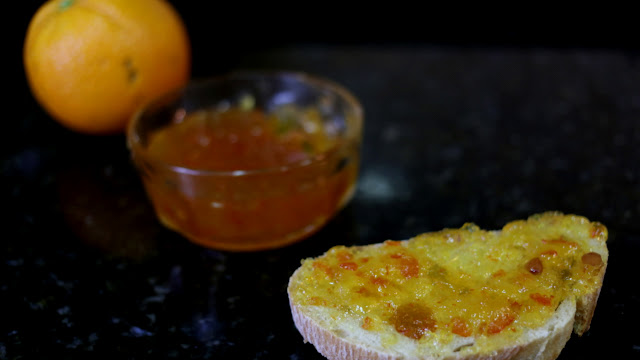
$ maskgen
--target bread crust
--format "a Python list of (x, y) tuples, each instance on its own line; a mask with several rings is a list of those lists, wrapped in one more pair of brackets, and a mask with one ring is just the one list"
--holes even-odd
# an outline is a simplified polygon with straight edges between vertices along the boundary
[[(361, 360), (365, 359), (376, 360), (425, 360), (429, 359), (438, 360), (542, 360), (552, 360), (557, 358), (571, 335), (574, 324), (574, 317), (568, 316), (557, 324), (551, 324), (552, 328), (549, 335), (539, 337), (525, 343), (499, 349), (488, 354), (459, 354), (455, 353), (444, 357), (409, 357), (381, 352), (352, 342), (329, 330), (317, 323), (314, 318), (306, 315), (300, 306), (290, 300), (290, 303), (294, 324), (302, 336), (304, 341), (315, 345), (317, 351), (330, 360)], [(570, 304), (562, 304), (571, 308), (571, 312), (575, 311), (575, 303), (569, 300)]]
[[(514, 359), (529, 360), (552, 360), (558, 357), (573, 332), (581, 336), (589, 329), (595, 310), (606, 270), (608, 254), (605, 241), (607, 236), (606, 232), (591, 240), (591, 245), (601, 250), (604, 255), (603, 264), (598, 274), (600, 286), (594, 292), (575, 298), (569, 298), (562, 300), (555, 313), (542, 327), (523, 331), (523, 335), (514, 342), (500, 348), (488, 351), (474, 352), (472, 343), (467, 349), (456, 349), (442, 355), (407, 355), (410, 351), (403, 353), (390, 349), (372, 346), (353, 340), (341, 330), (336, 330), (322, 324), (316, 319), (317, 315), (295, 302), (292, 293), (302, 268), (298, 268), (290, 277), (288, 287), (289, 303), (294, 323), (304, 340), (313, 344), (319, 353), (331, 360), (360, 360), (364, 359), (381, 360), (506, 360)], [(572, 215), (565, 215), (556, 212), (542, 214), (551, 218), (569, 216), (588, 222), (586, 219)], [(381, 244), (372, 244), (353, 248), (377, 247)]]
[[(577, 298), (577, 308), (575, 316), (574, 331), (577, 335), (582, 336), (585, 332), (589, 330), (595, 311), (598, 299), (601, 291), (601, 287), (599, 287), (593, 292)], [(607, 263), (600, 269), (599, 276), (601, 285), (604, 281), (604, 276), (606, 271)]]
[(304, 341), (315, 345), (317, 351), (323, 355), (328, 359), (333, 359), (356, 360), (360, 359), (383, 360), (394, 360), (399, 358), (372, 350), (364, 347), (357, 344), (348, 342), (321, 326), (312, 318), (305, 315), (296, 304), (290, 301), (292, 315), (295, 325), (303, 337)]

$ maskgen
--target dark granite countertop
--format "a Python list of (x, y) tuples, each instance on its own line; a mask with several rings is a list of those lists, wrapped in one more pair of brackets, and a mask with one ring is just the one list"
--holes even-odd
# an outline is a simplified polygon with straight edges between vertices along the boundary
[(356, 196), (325, 228), (305, 241), (281, 249), (252, 253), (230, 253), (201, 248), (158, 225), (131, 164), (123, 136), (93, 137), (76, 134), (59, 127), (29, 98), (23, 117), (11, 123), (3, 136), (0, 185), (4, 213), (0, 270), (0, 359), (99, 358), (124, 359), (163, 358), (214, 359), (322, 359), (312, 345), (303, 343), (291, 320), (286, 292), (287, 279), (305, 257), (317, 256), (334, 244), (366, 244), (389, 239), (404, 239), (422, 232), (461, 226), (466, 220), (493, 230), (507, 222), (549, 209), (578, 214), (603, 223), (609, 228), (610, 262), (591, 330), (582, 337), (572, 336), (559, 359), (584, 359), (606, 347), (611, 358), (628, 359), (640, 357), (640, 292), (637, 263), (640, 248), (640, 58), (614, 50), (464, 49), (421, 46), (346, 46), (312, 45), (277, 47), (240, 56), (228, 69), (261, 68), (308, 71), (341, 82), (361, 99), (366, 115), (361, 171)]

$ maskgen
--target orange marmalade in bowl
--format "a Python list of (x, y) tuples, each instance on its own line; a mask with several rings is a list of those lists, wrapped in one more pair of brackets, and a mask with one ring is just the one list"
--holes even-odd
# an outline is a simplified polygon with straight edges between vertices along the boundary
[(196, 243), (216, 249), (239, 251), (258, 250), (279, 247), (304, 238), (321, 228), (353, 196), (358, 170), (362, 113), (356, 99), (338, 85), (302, 74), (280, 73), (267, 74), (243, 73), (218, 78), (194, 86), (173, 99), (142, 110), (132, 122), (129, 133), (129, 144), (135, 164), (141, 173), (145, 188), (161, 222)]

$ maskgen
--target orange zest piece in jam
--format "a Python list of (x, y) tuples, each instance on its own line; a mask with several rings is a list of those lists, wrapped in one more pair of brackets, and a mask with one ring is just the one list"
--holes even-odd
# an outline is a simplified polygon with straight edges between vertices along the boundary
[(408, 254), (399, 253), (395, 253), (390, 255), (391, 259), (395, 260), (393, 263), (400, 271), (402, 275), (407, 278), (417, 277), (420, 271), (420, 264), (416, 258)]
[(460, 317), (454, 317), (451, 321), (451, 332), (460, 336), (467, 337), (471, 336), (472, 334), (471, 330), (464, 319)]
[(534, 300), (540, 304), (547, 306), (550, 306), (552, 303), (553, 296), (546, 296), (538, 293), (534, 293), (530, 295), (530, 298)]
[(493, 318), (486, 328), (486, 332), (489, 334), (498, 334), (504, 329), (515, 321), (516, 317), (513, 311), (509, 308), (502, 308), (493, 314)]

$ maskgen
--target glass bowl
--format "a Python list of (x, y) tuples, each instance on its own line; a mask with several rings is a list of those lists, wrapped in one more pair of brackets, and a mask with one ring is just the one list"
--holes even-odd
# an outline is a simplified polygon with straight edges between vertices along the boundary
[(195, 243), (214, 249), (236, 251), (260, 250), (280, 247), (305, 238), (322, 227), (352, 198), (357, 181), (363, 122), (363, 110), (357, 98), (342, 86), (330, 80), (299, 72), (242, 71), (190, 82), (185, 88), (156, 100), (140, 109), (131, 119), (127, 132), (127, 143), (133, 162), (141, 177), (147, 194), (161, 223)]

